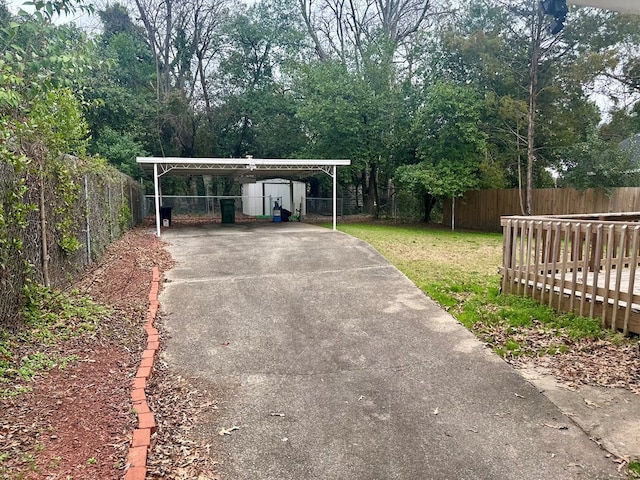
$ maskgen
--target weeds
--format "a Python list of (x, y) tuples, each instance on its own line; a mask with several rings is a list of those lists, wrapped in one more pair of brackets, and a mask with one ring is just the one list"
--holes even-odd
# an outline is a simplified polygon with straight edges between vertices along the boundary
[(21, 313), (23, 327), (16, 333), (0, 329), (0, 397), (14, 396), (30, 390), (27, 384), (38, 374), (56, 368), (65, 368), (69, 363), (78, 360), (78, 355), (62, 355), (56, 345), (79, 335), (94, 334), (100, 322), (110, 314), (108, 310), (75, 291), (63, 292), (31, 284), (24, 290), (24, 304)]

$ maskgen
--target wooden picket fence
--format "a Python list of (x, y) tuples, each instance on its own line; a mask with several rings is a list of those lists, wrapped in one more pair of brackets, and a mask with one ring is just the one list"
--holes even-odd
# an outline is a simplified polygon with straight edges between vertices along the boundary
[(518, 216), (502, 217), (503, 241), (502, 292), (512, 294), (530, 296), (560, 311), (571, 311), (594, 318), (601, 318), (603, 327), (621, 331), (625, 334), (640, 332), (640, 269), (638, 269), (640, 242), (640, 211), (631, 213), (548, 216)]

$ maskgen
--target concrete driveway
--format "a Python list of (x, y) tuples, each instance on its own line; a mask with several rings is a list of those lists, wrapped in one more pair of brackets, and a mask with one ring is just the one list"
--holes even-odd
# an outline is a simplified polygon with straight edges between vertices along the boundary
[[(342, 233), (300, 223), (270, 224), (259, 223), (168, 229), (162, 235), (178, 265), (166, 274), (167, 282), (160, 297), (164, 326), (171, 336), (164, 346), (164, 359), (174, 373), (193, 378), (216, 396), (218, 407), (199, 428), (208, 436), (221, 464), (222, 480), (267, 480), (508, 479), (587, 479), (620, 478), (615, 465), (570, 419), (431, 300), (367, 244)], [(238, 426), (230, 435), (218, 436), (220, 429)]]

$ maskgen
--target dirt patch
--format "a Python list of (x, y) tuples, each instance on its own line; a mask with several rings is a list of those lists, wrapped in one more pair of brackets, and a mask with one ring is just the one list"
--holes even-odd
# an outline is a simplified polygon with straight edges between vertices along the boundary
[(87, 343), (82, 350), (67, 349), (82, 354), (81, 360), (66, 368), (53, 370), (50, 374), (39, 379), (32, 392), (5, 401), (2, 422), (2, 450), (10, 455), (2, 464), (4, 478), (38, 479), (43, 478), (97, 478), (112, 479), (121, 478), (130, 433), (134, 426), (128, 405), (129, 383), (127, 372), (130, 362), (129, 354), (111, 344), (93, 350), (94, 345)]

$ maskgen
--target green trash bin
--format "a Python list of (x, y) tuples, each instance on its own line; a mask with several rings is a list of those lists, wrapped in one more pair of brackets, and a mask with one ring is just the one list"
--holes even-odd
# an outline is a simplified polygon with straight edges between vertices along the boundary
[(221, 215), (222, 220), (220, 221), (224, 224), (235, 224), (235, 199), (220, 199)]

